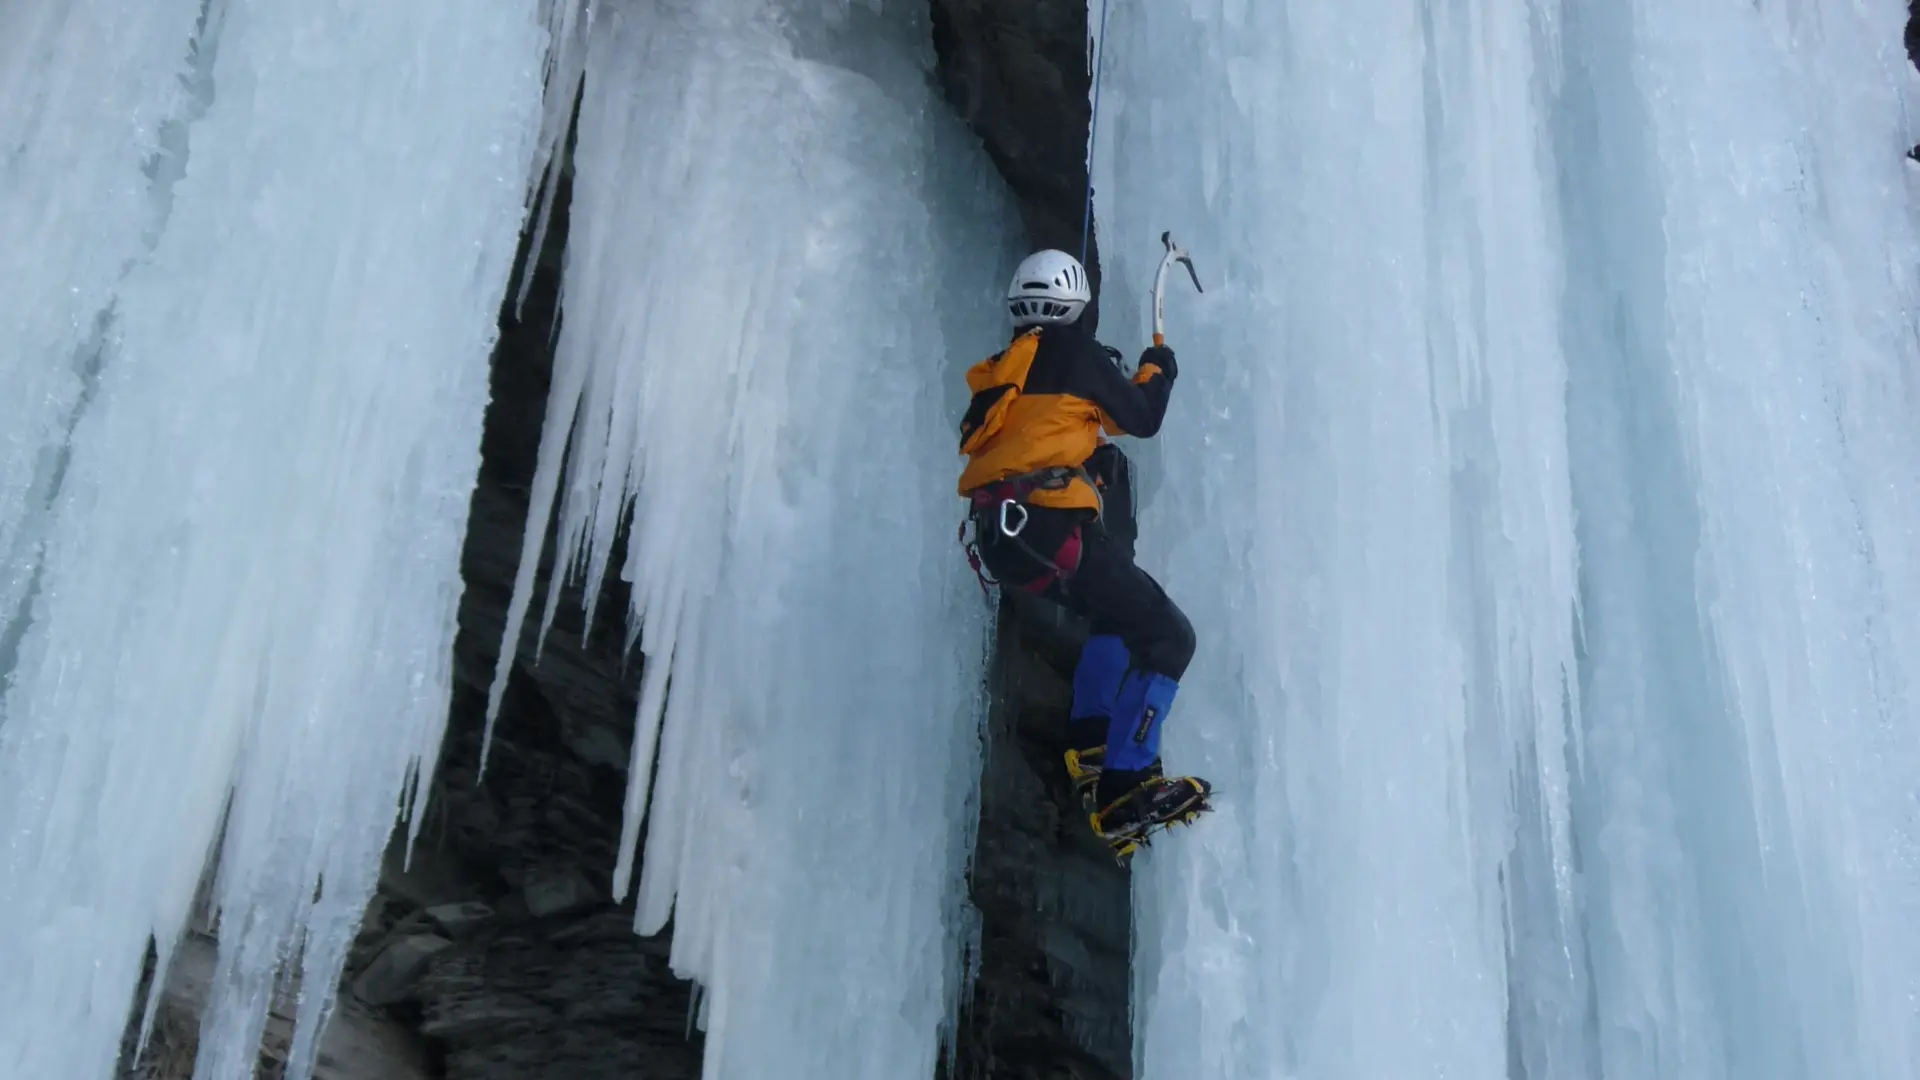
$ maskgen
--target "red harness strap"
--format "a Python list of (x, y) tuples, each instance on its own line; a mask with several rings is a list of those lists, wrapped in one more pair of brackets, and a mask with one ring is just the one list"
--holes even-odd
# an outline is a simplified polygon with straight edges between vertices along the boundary
[(978, 552), (977, 542), (968, 542), (965, 538), (966, 527), (971, 518), (962, 521), (955, 535), (963, 550), (985, 596), (991, 599), (990, 587), (999, 583), (988, 577), (984, 569), (982, 560)]
[(1030, 592), (1039, 594), (1056, 581), (1063, 582), (1079, 569), (1082, 553), (1082, 527), (1077, 524), (1064, 540), (1051, 559), (1042, 561), (1050, 564), (1049, 570), (1024, 587)]
[[(986, 576), (978, 549), (979, 515), (1010, 500), (1024, 506), (1025, 497), (1033, 491), (1049, 485), (1041, 481), (1019, 478), (986, 485), (970, 493), (970, 502), (975, 511), (976, 541), (968, 544), (964, 538), (966, 523), (960, 524), (959, 539), (984, 593), (990, 584), (1000, 584)], [(1006, 537), (1046, 568), (1044, 572), (1021, 586), (1027, 592), (1038, 595), (1057, 582), (1063, 583), (1079, 569), (1083, 551), (1082, 528), (1077, 524), (1050, 556), (1034, 550), (1016, 533)]]

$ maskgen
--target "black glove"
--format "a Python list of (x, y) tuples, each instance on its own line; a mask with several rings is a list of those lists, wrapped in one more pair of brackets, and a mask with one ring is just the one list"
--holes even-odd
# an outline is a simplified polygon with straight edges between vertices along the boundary
[(1140, 359), (1141, 366), (1151, 363), (1160, 368), (1169, 379), (1177, 378), (1178, 367), (1173, 350), (1165, 345), (1148, 346), (1142, 353)]

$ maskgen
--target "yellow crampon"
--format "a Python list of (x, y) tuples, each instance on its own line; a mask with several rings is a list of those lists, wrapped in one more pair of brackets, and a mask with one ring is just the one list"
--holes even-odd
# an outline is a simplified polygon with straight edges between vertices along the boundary
[[(1142, 847), (1150, 846), (1152, 833), (1178, 825), (1190, 825), (1210, 808), (1211, 785), (1205, 780), (1189, 777), (1166, 779), (1158, 777), (1131, 790), (1102, 810), (1089, 816), (1094, 833), (1106, 842), (1122, 866)], [(1175, 804), (1155, 808), (1147, 820), (1110, 831), (1103, 825), (1107, 819), (1144, 794), (1176, 785), (1186, 792)]]
[(1120, 864), (1124, 866), (1139, 849), (1151, 846), (1153, 832), (1166, 830), (1176, 826), (1189, 826), (1211, 807), (1200, 804), (1164, 822), (1156, 822), (1137, 831), (1113, 836), (1102, 836)]
[(1067, 749), (1064, 757), (1073, 792), (1082, 807), (1089, 815), (1090, 821), (1097, 812), (1096, 793), (1104, 759), (1104, 747), (1093, 747), (1086, 749)]

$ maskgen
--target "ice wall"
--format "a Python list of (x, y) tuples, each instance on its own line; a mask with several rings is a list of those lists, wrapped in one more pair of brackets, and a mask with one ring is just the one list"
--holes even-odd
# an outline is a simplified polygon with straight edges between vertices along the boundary
[[(645, 665), (616, 892), (625, 895), (638, 861), (637, 930), (652, 934), (673, 918), (673, 968), (701, 985), (708, 1080), (772, 1076), (930, 1076), (956, 991), (977, 747), (986, 610), (952, 539), (960, 509), (954, 436), (967, 364), (999, 346), (1007, 332), (997, 292), (1012, 264), (1005, 210), (977, 149), (929, 91), (930, 42), (915, 5), (713, 4), (672, 1), (602, 5), (588, 34), (563, 283), (563, 325), (509, 640), (519, 640), (550, 511), (557, 514), (558, 560), (598, 583), (614, 568), (632, 586), (630, 618)], [(544, 633), (556, 594), (529, 634)]]
[(1898, 92), (1912, 78), (1900, 45), (1902, 4), (1704, 9), (1579, 4), (1567, 13), (1568, 92), (1556, 133), (1564, 176), (1569, 261), (1582, 270), (1566, 301), (1574, 477), (1580, 498), (1587, 652), (1581, 672), (1591, 758), (1575, 796), (1587, 868), (1600, 1063), (1611, 1075), (1772, 1077), (1912, 1075), (1920, 1065), (1915, 1012), (1916, 962), (1914, 626), (1920, 612), (1911, 556), (1915, 517), (1913, 193), (1902, 176), (1901, 152), (1911, 143)]
[(1910, 694), (1914, 624), (1913, 235), (1902, 153), (1900, 5), (1422, 4), (1208, 3), (1121, 8), (1107, 37), (1098, 212), (1110, 259), (1108, 337), (1139, 323), (1162, 228), (1193, 248), (1211, 291), (1168, 301), (1184, 373), (1160, 444), (1144, 446), (1143, 559), (1193, 615), (1202, 642), (1166, 741), (1170, 767), (1216, 780), (1221, 812), (1152, 853), (1137, 870), (1136, 1053), (1141, 1076), (1901, 1076), (1915, 1072), (1913, 756), (1920, 745)]
[[(1550, 74), (1529, 62), (1533, 30), (1524, 6), (1364, 3), (1357, 6), (1204, 4), (1113, 19), (1100, 214), (1114, 279), (1138, 309), (1165, 228), (1194, 249), (1210, 293), (1169, 298), (1170, 339), (1184, 361), (1162, 448), (1139, 448), (1161, 475), (1143, 510), (1143, 558), (1193, 616), (1202, 644), (1169, 728), (1168, 767), (1209, 776), (1223, 792), (1219, 814), (1155, 852), (1136, 873), (1141, 939), (1135, 985), (1144, 1076), (1185, 1069), (1226, 1076), (1500, 1075), (1505, 1066), (1509, 952), (1497, 867), (1512, 844), (1515, 801), (1549, 802), (1536, 842), (1547, 936), (1567, 911), (1552, 875), (1567, 855), (1561, 671), (1571, 663), (1572, 544), (1554, 302), (1560, 268), (1554, 212), (1535, 128)], [(1107, 334), (1146, 329), (1121, 316)]]
[(164, 193), (155, 190), (159, 165), (178, 151), (164, 149), (170, 127), (190, 105), (185, 78), (191, 69), (189, 45), (201, 5), (195, 0), (163, 0), (128, 12), (113, 0), (24, 3), (0, 9), (0, 145), (8, 153), (0, 177), (0, 261), (7, 287), (0, 291), (0, 451), (0, 666), (18, 644), (11, 628), (34, 572), (48, 491), (60, 469), (61, 449), (99, 349), (99, 319), (127, 265), (148, 238)]
[(221, 969), (201, 1038), (197, 1077), (250, 1075), (267, 997), (279, 978), (305, 976), (290, 1075), (306, 1075), (318, 1027), (408, 782), (431, 771), (446, 707), (461, 535), (477, 468), (486, 361), (520, 222), (539, 118), (546, 11), (533, 0), (489, 3), (320, 4), (273, 1), (236, 5), (11, 3), (0, 16), (0, 220), (9, 266), (0, 396), (0, 548), (9, 605), (33, 582), (0, 708), (0, 1075), (85, 1078), (110, 1076), (150, 934), (167, 957), (209, 854), (220, 844)]

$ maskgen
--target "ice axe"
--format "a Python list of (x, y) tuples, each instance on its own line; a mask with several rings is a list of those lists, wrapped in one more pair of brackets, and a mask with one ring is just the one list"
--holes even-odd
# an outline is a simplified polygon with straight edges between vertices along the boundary
[(1165, 251), (1156, 273), (1153, 286), (1153, 342), (1155, 346), (1165, 346), (1163, 307), (1166, 277), (1169, 268), (1176, 262), (1184, 265), (1197, 291), (1204, 292), (1189, 254), (1173, 242), (1169, 231), (1162, 234), (1162, 241)]

